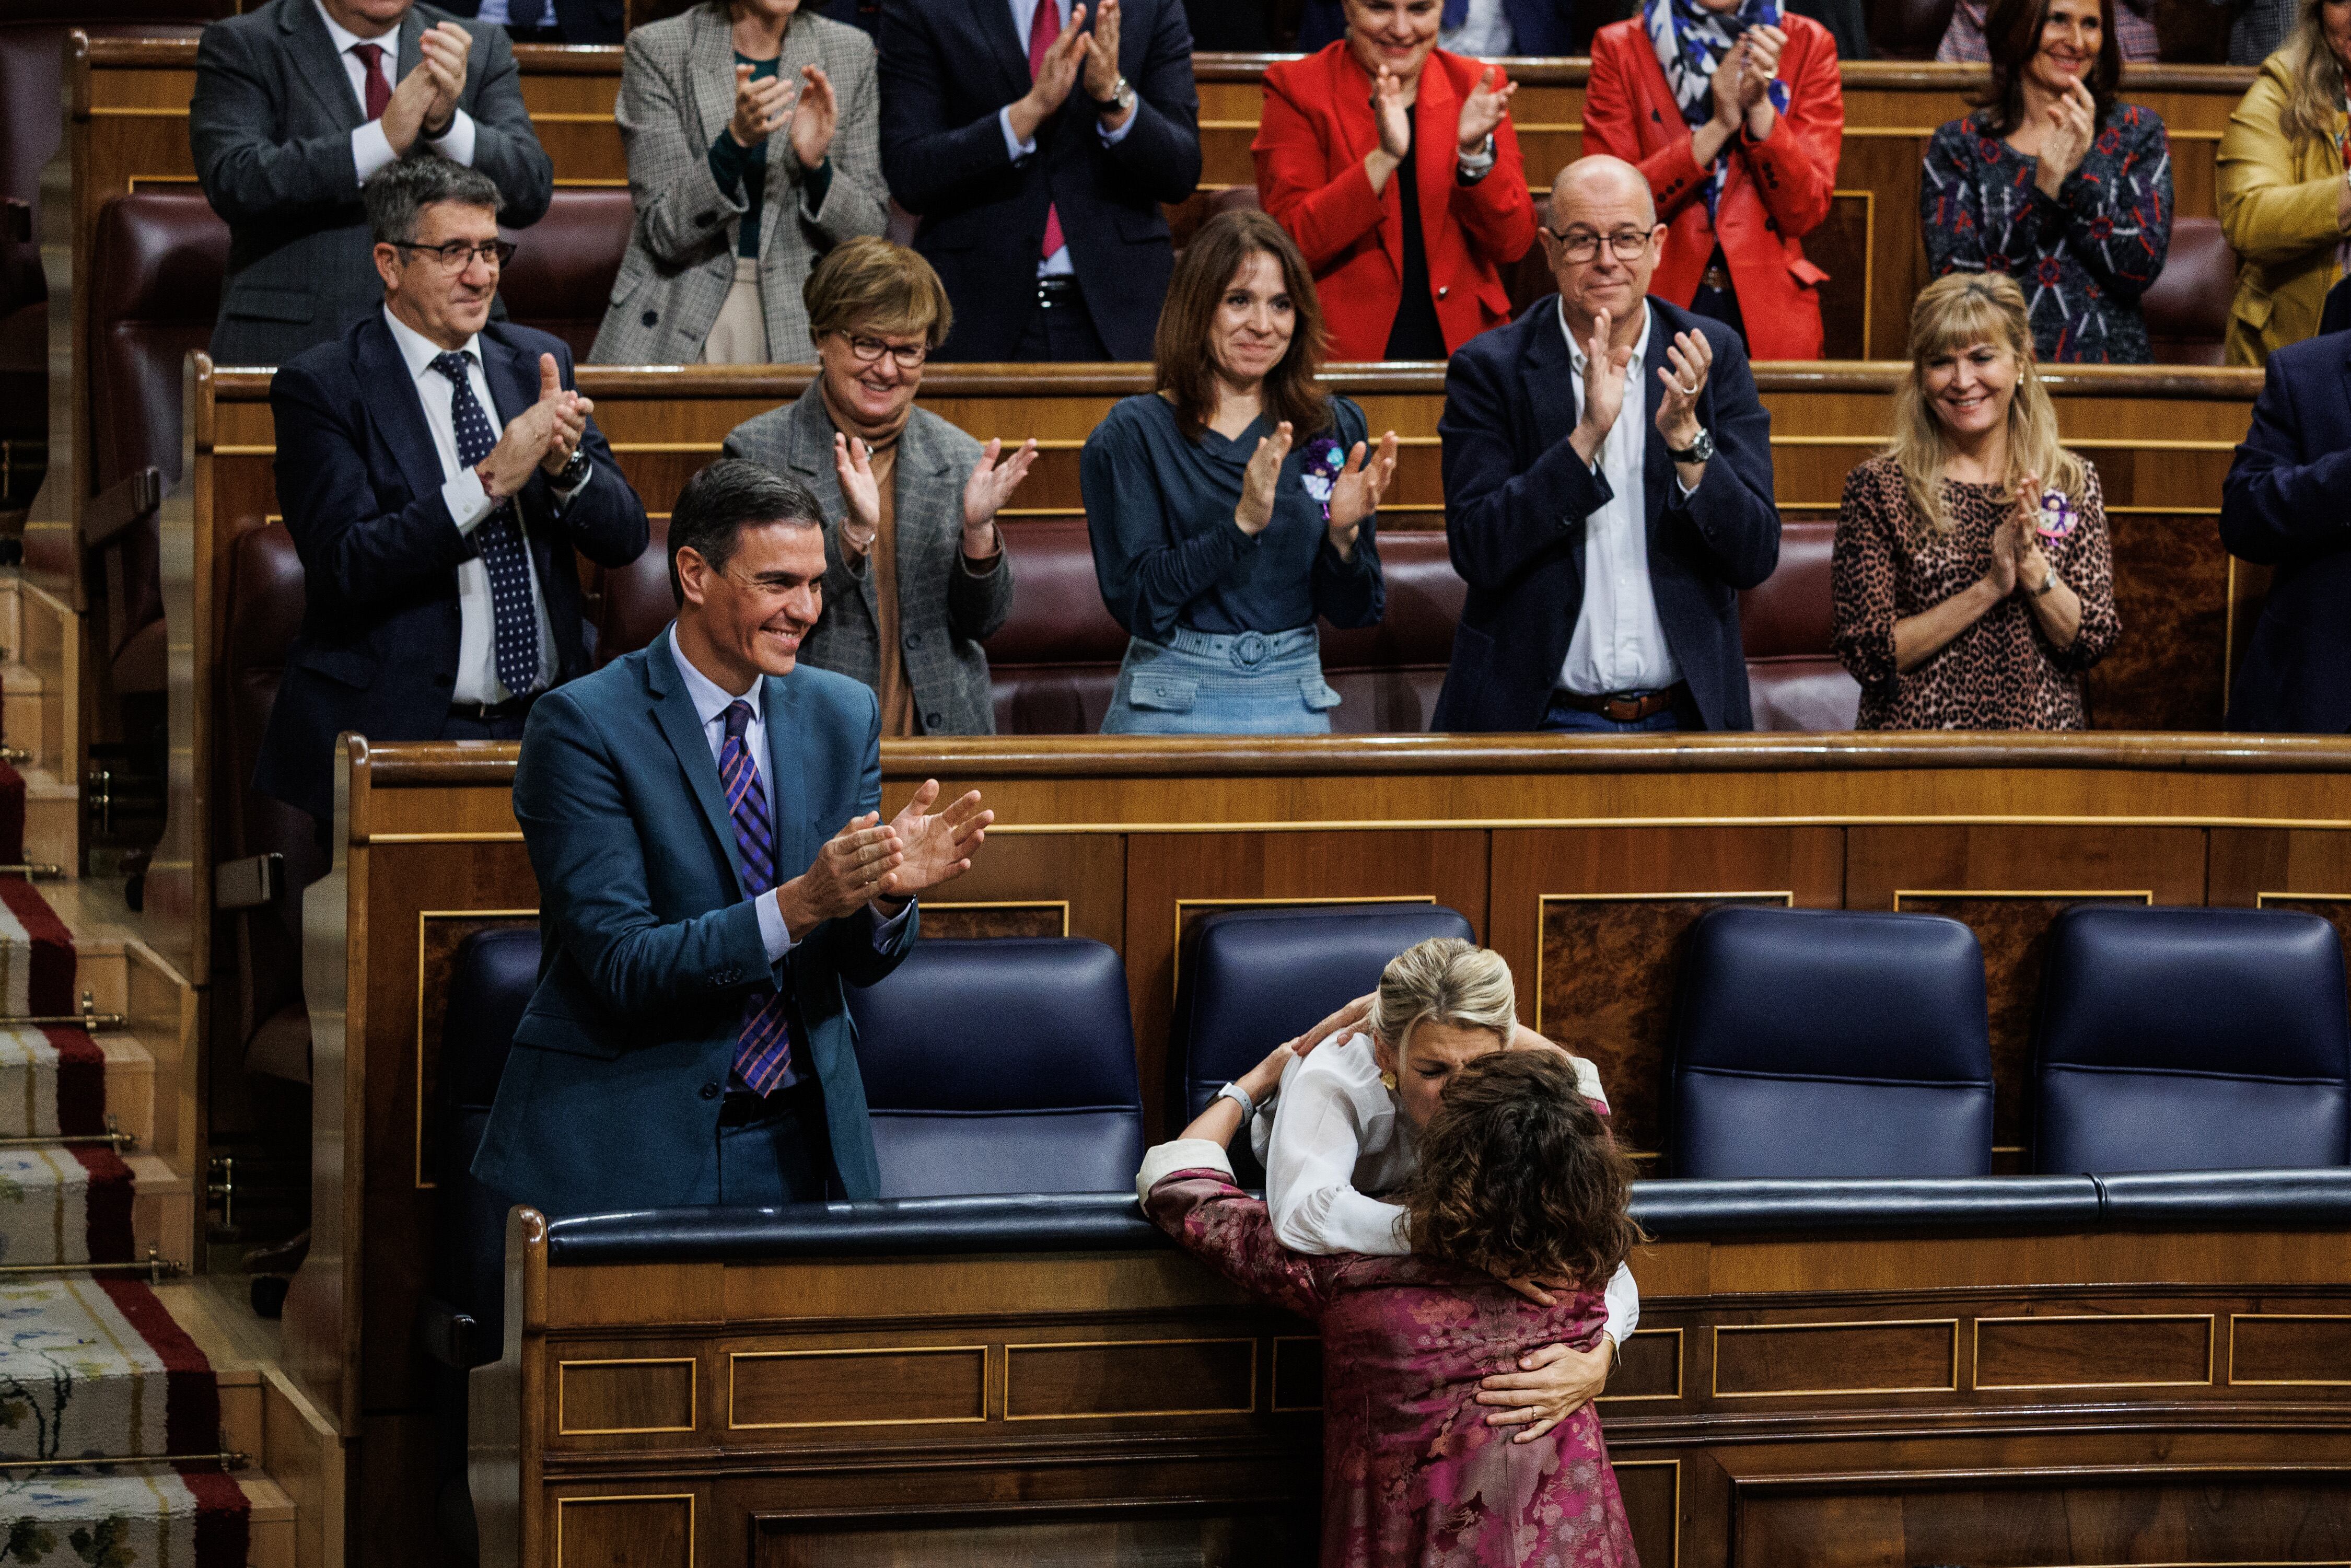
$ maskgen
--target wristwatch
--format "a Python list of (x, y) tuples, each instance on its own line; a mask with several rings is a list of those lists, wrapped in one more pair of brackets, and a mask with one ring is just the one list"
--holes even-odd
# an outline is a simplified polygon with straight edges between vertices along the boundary
[(552, 478), (553, 488), (560, 492), (568, 492), (585, 481), (592, 465), (584, 448), (575, 448), (564, 465)]
[(1668, 446), (1667, 455), (1677, 463), (1701, 464), (1708, 462), (1714, 455), (1716, 448), (1709, 431), (1702, 427), (1688, 448), (1677, 450)]
[(1138, 95), (1122, 74), (1115, 80), (1110, 99), (1095, 101), (1097, 116), (1116, 113), (1123, 114), (1134, 108)]
[(2059, 582), (2058, 575), (2053, 567), (2045, 572), (2043, 584), (2039, 588), (2028, 591), (2030, 596), (2035, 598), (2043, 597), (2053, 591)]

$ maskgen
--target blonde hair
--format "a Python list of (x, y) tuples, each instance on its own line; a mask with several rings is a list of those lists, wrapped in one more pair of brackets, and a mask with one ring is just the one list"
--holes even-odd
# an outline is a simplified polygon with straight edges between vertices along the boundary
[(803, 302), (812, 342), (830, 333), (862, 327), (876, 334), (922, 334), (933, 350), (945, 342), (952, 324), (952, 311), (945, 287), (927, 260), (917, 253), (878, 235), (861, 235), (841, 243), (820, 259), (803, 284)]
[(1364, 1023), (1374, 1039), (1395, 1051), (1400, 1071), (1408, 1033), (1426, 1020), (1448, 1028), (1493, 1030), (1506, 1046), (1516, 1027), (1514, 983), (1507, 964), (1498, 954), (1457, 937), (1439, 937), (1422, 942), (1395, 957), (1384, 968)]
[(2342, 65), (2325, 41), (2322, 11), (2325, 0), (2302, 0), (2295, 26), (2277, 53), (2288, 79), (2287, 99), (2280, 116), (2280, 128), (2291, 142), (2332, 141), (2345, 99), (2346, 79)]
[(2086, 475), (2084, 462), (2061, 445), (2054, 409), (2036, 368), (2027, 303), (2016, 281), (2004, 273), (1966, 273), (1949, 275), (1929, 284), (1916, 298), (1909, 325), (1910, 371), (1896, 390), (1890, 455), (1900, 467), (1913, 515), (1938, 537), (1949, 529), (1940, 487), (1949, 452), (1946, 432), (1922, 391), (1927, 361), (1987, 340), (2007, 348), (2018, 361), (2019, 371), (2008, 413), (2006, 486), (2029, 472), (2064, 495), (2078, 507), (2085, 503)]

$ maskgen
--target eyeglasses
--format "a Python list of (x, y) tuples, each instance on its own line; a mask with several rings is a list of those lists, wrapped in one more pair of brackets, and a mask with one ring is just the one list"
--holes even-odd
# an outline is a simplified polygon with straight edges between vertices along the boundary
[[(1541, 229), (1560, 246), (1563, 259), (1572, 264), (1588, 263), (1597, 256), (1603, 237), (1587, 229), (1573, 229), (1564, 234), (1544, 225)], [(1622, 230), (1606, 236), (1607, 245), (1618, 260), (1629, 262), (1638, 259), (1651, 245), (1651, 231)]]
[(518, 247), (512, 242), (497, 240), (477, 244), (455, 240), (437, 246), (401, 242), (391, 242), (402, 252), (422, 253), (445, 270), (457, 272), (476, 259), (498, 269), (510, 263)]
[(929, 350), (927, 344), (892, 345), (880, 339), (838, 332), (847, 344), (852, 356), (858, 362), (869, 364), (878, 362), (886, 352), (900, 369), (912, 370), (921, 367), (926, 361)]

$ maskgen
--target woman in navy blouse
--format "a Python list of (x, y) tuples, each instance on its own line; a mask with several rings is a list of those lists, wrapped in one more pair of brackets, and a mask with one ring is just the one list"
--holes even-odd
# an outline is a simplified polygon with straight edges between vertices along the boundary
[(1154, 343), (1157, 391), (1120, 401), (1085, 443), (1081, 484), (1102, 598), (1132, 638), (1102, 733), (1260, 734), (1328, 732), (1339, 695), (1322, 678), (1316, 619), (1347, 629), (1377, 623), (1384, 612), (1384, 583), (1375, 545), (1375, 509), (1395, 466), (1397, 440), (1391, 430), (1369, 454), (1365, 417), (1356, 404), (1317, 386), (1323, 329), (1311, 273), (1293, 241), (1262, 211), (1231, 211), (1210, 220), (1184, 250), (1172, 280)]
[(1984, 20), (1992, 76), (1975, 113), (1939, 127), (1927, 152), (1920, 200), (1929, 271), (1935, 277), (1963, 271), (2007, 272), (2028, 298), (2037, 357), (2043, 362), (2147, 363), (2152, 357), (2138, 299), (2162, 270), (2174, 208), (2166, 128), (2154, 111), (2116, 101), (2121, 60), (2110, 0), (1993, 0)]

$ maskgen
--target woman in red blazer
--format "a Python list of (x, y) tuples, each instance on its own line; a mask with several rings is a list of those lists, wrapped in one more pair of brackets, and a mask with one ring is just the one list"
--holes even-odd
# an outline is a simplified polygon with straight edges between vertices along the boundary
[(1253, 145), (1260, 204), (1297, 240), (1317, 280), (1335, 361), (1442, 360), (1470, 337), (1509, 319), (1510, 302), (1499, 268), (1520, 258), (1533, 242), (1537, 222), (1507, 104), (1515, 89), (1497, 68), (1437, 49), (1440, 0), (1346, 0), (1348, 36), (1314, 54), (1268, 68), (1261, 126)]
[(1669, 235), (1651, 284), (1653, 294), (1740, 329), (1754, 360), (1818, 360), (1823, 339), (1816, 286), (1828, 276), (1805, 257), (1800, 240), (1828, 215), (1843, 129), (1842, 92), (1834, 40), (1824, 26), (1801, 15), (1780, 15), (1772, 0), (1646, 0), (1640, 16), (1600, 29), (1593, 42), (1583, 148), (1635, 162), (1646, 178)]

